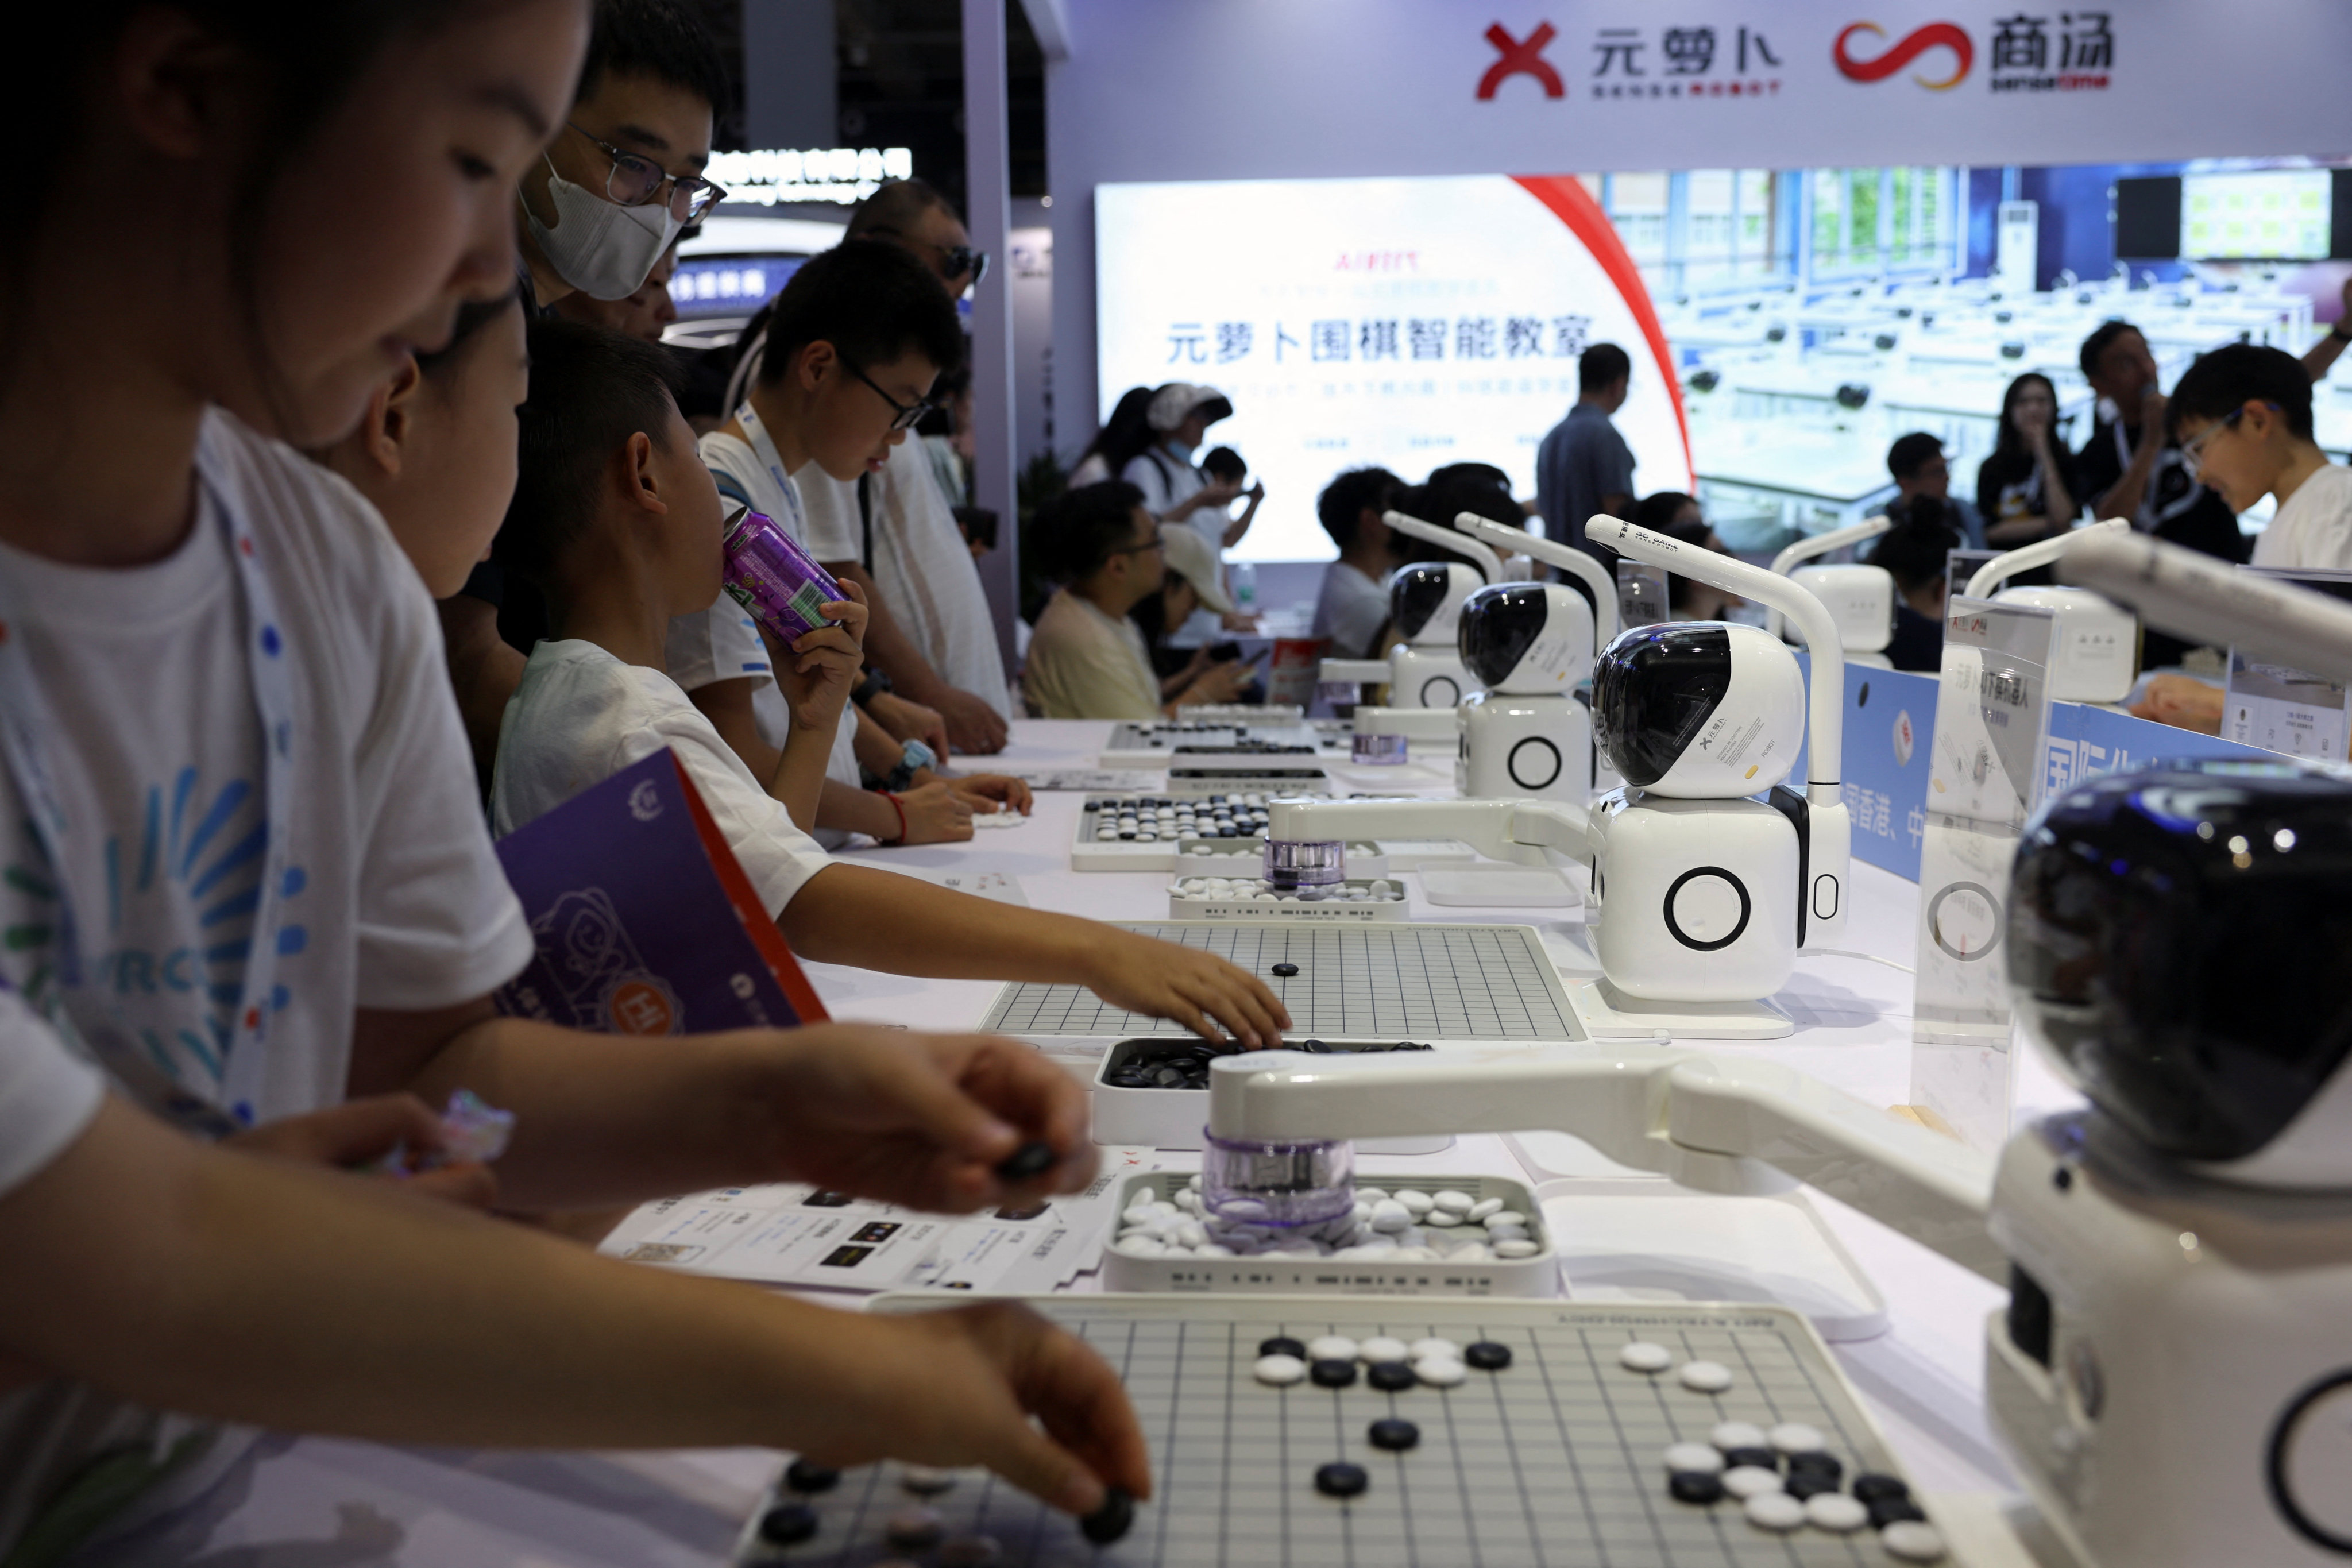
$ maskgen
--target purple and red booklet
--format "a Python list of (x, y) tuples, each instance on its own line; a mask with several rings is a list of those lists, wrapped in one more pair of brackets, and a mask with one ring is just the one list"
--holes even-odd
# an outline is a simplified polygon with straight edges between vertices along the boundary
[(526, 912), (537, 948), (533, 960), (496, 998), (502, 1013), (596, 1032), (655, 1036), (824, 1022), (828, 1016), (679, 763), (667, 748), (583, 793), (498, 841), (496, 850)]

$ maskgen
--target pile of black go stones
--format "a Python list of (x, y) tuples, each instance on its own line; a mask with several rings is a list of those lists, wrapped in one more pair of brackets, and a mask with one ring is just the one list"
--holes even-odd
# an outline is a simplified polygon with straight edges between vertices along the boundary
[[(1234, 1054), (1235, 1047), (1213, 1046), (1198, 1040), (1139, 1043), (1103, 1080), (1112, 1087), (1139, 1089), (1204, 1089), (1209, 1086), (1210, 1065), (1218, 1056)], [(1431, 1045), (1410, 1042), (1330, 1044), (1316, 1037), (1287, 1044), (1286, 1047), (1313, 1054), (1368, 1054), (1430, 1051)]]

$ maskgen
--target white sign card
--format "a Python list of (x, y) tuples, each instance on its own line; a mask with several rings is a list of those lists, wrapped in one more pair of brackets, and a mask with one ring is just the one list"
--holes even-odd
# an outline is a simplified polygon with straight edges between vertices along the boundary
[[(2347, 739), (2352, 739), (2352, 710), (2347, 710), (2347, 687), (2290, 666), (2251, 660), (2234, 647), (2231, 652), (2221, 732), (2224, 738), (2294, 756), (2339, 763), (2347, 759)], [(2319, 570), (2289, 571), (2246, 568), (2259, 574), (2294, 583), (2341, 598), (2352, 599), (2352, 572)]]

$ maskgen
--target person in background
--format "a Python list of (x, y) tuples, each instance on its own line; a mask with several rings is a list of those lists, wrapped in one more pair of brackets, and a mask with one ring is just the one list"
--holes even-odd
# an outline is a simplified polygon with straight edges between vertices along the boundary
[(1246, 502), (1243, 513), (1233, 521), (1225, 531), (1225, 543), (1228, 547), (1247, 534), (1264, 498), (1265, 490), (1262, 482), (1243, 488), (1248, 476), (1248, 468), (1242, 457), (1233, 447), (1221, 446), (1210, 450), (1202, 459), (1201, 469), (1213, 484), (1234, 489)]
[(975, 449), (971, 374), (968, 357), (965, 363), (942, 374), (932, 391), (933, 408), (915, 428), (940, 493), (949, 501), (951, 515), (962, 511), (971, 501), (971, 472)]
[(1627, 399), (1632, 360), (1619, 345), (1601, 342), (1585, 348), (1579, 363), (1579, 398), (1566, 416), (1545, 436), (1537, 453), (1537, 504), (1548, 538), (1590, 550), (1584, 528), (1591, 516), (1602, 513), (1620, 519), (1633, 516), (1634, 458), (1611, 418)]
[(1895, 669), (1932, 672), (1940, 668), (1948, 552), (1963, 547), (1948, 502), (1924, 493), (1888, 507), (1889, 530), (1870, 543), (1864, 562), (1888, 571), (1898, 595), (1892, 638), (1884, 651)]
[(1318, 600), (1310, 635), (1327, 640), (1329, 658), (1365, 658), (1378, 657), (1377, 637), (1389, 619), (1388, 575), (1403, 559), (1383, 518), (1403, 488), (1402, 479), (1383, 468), (1365, 467), (1342, 471), (1318, 496), (1318, 521), (1340, 552), (1338, 559), (1327, 569)]
[(1944, 503), (1946, 514), (1966, 542), (1966, 548), (1986, 548), (1986, 521), (1972, 504), (1950, 496), (1951, 472), (1942, 439), (1928, 432), (1912, 432), (1895, 438), (1887, 452), (1886, 466), (1898, 491), (1888, 510), (1922, 494)]
[(2282, 350), (2247, 343), (2231, 343), (2200, 355), (2182, 375), (2170, 399), (2168, 413), (2189, 473), (2234, 511), (2243, 512), (2267, 493), (2275, 499), (2276, 512), (2253, 543), (2252, 564), (2263, 567), (2352, 569), (2352, 469), (2331, 462), (2313, 440), (2312, 384), (2302, 364)]
[(1167, 568), (1160, 593), (1141, 600), (1129, 614), (1142, 633), (1154, 671), (1160, 678), (1163, 702), (1173, 701), (1198, 686), (1197, 702), (1249, 701), (1254, 678), (1252, 664), (1238, 658), (1236, 645), (1224, 643), (1185, 649), (1170, 647), (1166, 641), (1167, 627), (1183, 625), (1195, 609), (1204, 607), (1220, 616), (1231, 615), (1234, 604), (1223, 589), (1216, 558), (1202, 540), (1188, 529), (1161, 530)]
[[(922, 442), (907, 440), (860, 479), (839, 480), (824, 474), (797, 474), (806, 509), (807, 547), (829, 571), (865, 588), (875, 613), (866, 642), (869, 662), (887, 678), (896, 694), (942, 715), (952, 748), (974, 755), (999, 752), (1008, 741), (1012, 701), (985, 591)], [(921, 180), (902, 180), (882, 185), (852, 213), (845, 238), (885, 241), (912, 254), (944, 289), (950, 306), (985, 270), (988, 258), (971, 248), (964, 226), (943, 196)]]
[[(1640, 527), (1686, 544), (1722, 553), (1730, 553), (1705, 519), (1697, 499), (1683, 492), (1660, 490), (1642, 499), (1630, 520)], [(1744, 607), (1747, 602), (1737, 595), (1679, 573), (1668, 574), (1668, 606), (1674, 621), (1714, 621), (1725, 619), (1730, 611)]]
[(2074, 472), (2073, 453), (2056, 437), (2057, 395), (2053, 383), (2039, 372), (2016, 376), (2004, 393), (1995, 449), (1981, 461), (1977, 477), (1976, 522), (1982, 531), (1981, 542), (1970, 548), (2014, 549), (2062, 532), (2073, 525), (2080, 511), (2079, 487)]
[[(2128, 518), (2135, 531), (2238, 564), (2250, 559), (2251, 545), (2223, 499), (2198, 482), (2168, 431), (2167, 400), (2158, 388), (2158, 370), (2142, 333), (2127, 322), (2112, 319), (2093, 331), (2080, 346), (2079, 363), (2099, 402), (2099, 417), (2074, 462), (2084, 501), (2096, 519)], [(2148, 626), (2142, 635), (2142, 668), (2178, 665), (2193, 645)]]
[(2315, 384), (2326, 378), (2347, 344), (2352, 344), (2352, 275), (2347, 275), (2340, 288), (2339, 315), (2327, 331), (2301, 356), (2300, 363), (2310, 381)]
[(1128, 464), (1152, 443), (1148, 414), (1156, 388), (1138, 385), (1122, 394), (1110, 415), (1076, 460), (1067, 478), (1068, 489), (1079, 489), (1118, 477)]
[(1168, 569), (1163, 524), (1146, 509), (1138, 489), (1116, 480), (1066, 492), (1041, 510), (1034, 530), (1045, 573), (1061, 584), (1041, 612), (1031, 639), (1022, 684), (1028, 708), (1043, 718), (1150, 721), (1176, 715), (1181, 707), (1229, 700), (1231, 687), (1213, 668), (1172, 698), (1165, 697), (1133, 610), (1161, 591)]
[[(1262, 487), (1253, 495), (1249, 514), (1238, 521), (1227, 515), (1230, 504), (1242, 494), (1239, 483), (1215, 479), (1192, 464), (1192, 454), (1199, 448), (1208, 426), (1232, 415), (1232, 404), (1213, 387), (1174, 382), (1156, 391), (1146, 412), (1153, 441), (1125, 465), (1120, 477), (1141, 491), (1146, 508), (1164, 522), (1193, 529), (1219, 553), (1242, 539), (1264, 495)], [(1205, 609), (1197, 610), (1185, 626), (1170, 629), (1173, 646), (1187, 647), (1219, 639), (1230, 623)]]
[(560, 297), (551, 308), (561, 318), (622, 332), (648, 342), (661, 343), (664, 331), (679, 318), (668, 287), (678, 265), (677, 241), (673, 241), (658, 258), (642, 284), (624, 299), (606, 300), (576, 289)]

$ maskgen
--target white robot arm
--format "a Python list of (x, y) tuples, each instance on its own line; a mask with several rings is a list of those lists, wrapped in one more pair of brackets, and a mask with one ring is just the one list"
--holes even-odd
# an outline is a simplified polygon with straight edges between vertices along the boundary
[(1492, 858), (1535, 866), (1551, 866), (1553, 853), (1580, 859), (1588, 850), (1585, 808), (1528, 799), (1407, 799), (1351, 801), (1290, 797), (1269, 805), (1268, 842), (1360, 841), (1370, 838), (1454, 838)]
[(1456, 529), (1501, 551), (1515, 552), (1581, 578), (1594, 595), (1596, 651), (1614, 640), (1620, 627), (1616, 585), (1596, 559), (1587, 552), (1465, 511), (1455, 519)]
[(2247, 574), (2198, 552), (2126, 531), (2080, 530), (2066, 536), (2060, 560), (2065, 576), (2133, 609), (2149, 623), (2185, 637), (2236, 647), (2259, 658), (2277, 661), (2336, 681), (2352, 682), (2352, 607), (2311, 590)]
[(1486, 545), (1454, 531), (1391, 510), (1384, 514), (1383, 521), (1391, 530), (1454, 552), (1475, 563), (1489, 584), (1507, 580), (1499, 557)]
[[(1795, 542), (1776, 555), (1769, 570), (1775, 575), (1790, 576), (1800, 563), (1874, 538), (1889, 530), (1892, 521), (1882, 513), (1848, 527)], [(1775, 606), (1768, 615), (1766, 631), (1776, 638), (1782, 635), (1782, 612)]]
[(1973, 598), (1989, 598), (2003, 582), (2019, 573), (2047, 564), (2069, 553), (2079, 542), (2098, 532), (2130, 531), (2129, 520), (2117, 518), (2091, 523), (2082, 528), (2007, 552), (1984, 563), (1971, 577), (1962, 593)]
[[(1463, 1052), (1422, 1057), (1345, 1058), (1284, 1052), (1222, 1056), (1212, 1066), (1208, 1182), (1219, 1181), (1219, 1146), (1297, 1145), (1419, 1132), (1563, 1131), (1583, 1139), (1612, 1159), (1704, 1190), (1739, 1193), (1774, 1190), (1761, 1165), (1815, 1186), (1995, 1281), (2006, 1281), (2006, 1263), (1985, 1227), (1994, 1177), (1991, 1159), (1776, 1064), (1656, 1047), (1614, 1046)], [(1235, 1157), (1223, 1163), (1226, 1179), (1265, 1181), (1281, 1163)], [(1302, 1158), (1291, 1168), (1307, 1172), (1326, 1163)]]

